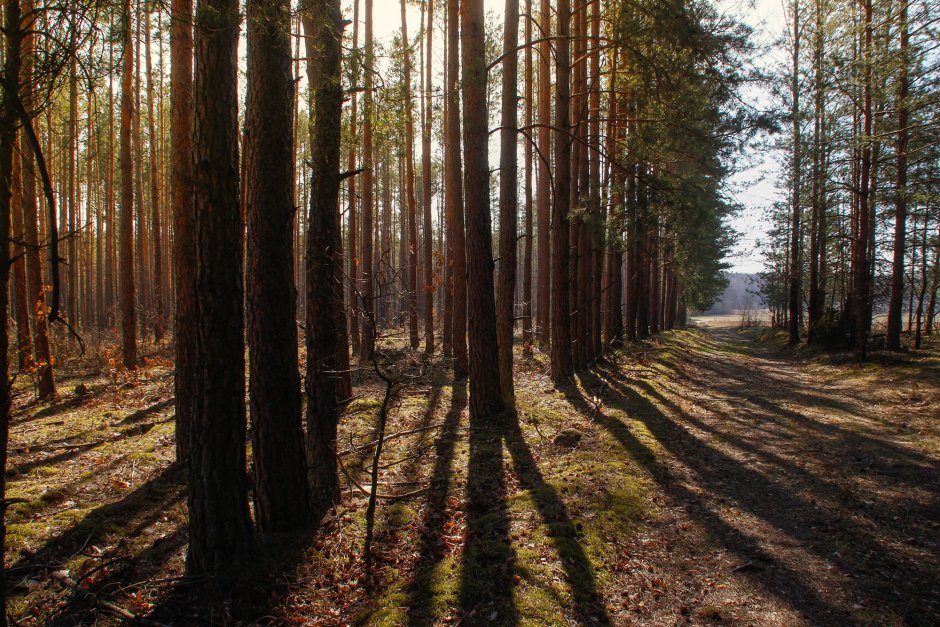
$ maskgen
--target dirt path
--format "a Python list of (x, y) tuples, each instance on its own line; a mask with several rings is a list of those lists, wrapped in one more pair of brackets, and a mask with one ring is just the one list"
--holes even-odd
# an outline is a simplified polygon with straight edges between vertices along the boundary
[(905, 377), (881, 379), (876, 386), (847, 366), (824, 366), (762, 345), (731, 328), (707, 328), (665, 348), (665, 362), (602, 368), (598, 375), (610, 383), (603, 396), (607, 404), (637, 418), (662, 450), (657, 456), (625, 421), (606, 415), (597, 419), (652, 475), (663, 498), (660, 513), (643, 533), (620, 549), (627, 561), (616, 586), (625, 591), (625, 610), (613, 618), (616, 623), (665, 623), (713, 620), (767, 624), (936, 624), (940, 616), (940, 459), (921, 445), (937, 432), (936, 388), (911, 386)]

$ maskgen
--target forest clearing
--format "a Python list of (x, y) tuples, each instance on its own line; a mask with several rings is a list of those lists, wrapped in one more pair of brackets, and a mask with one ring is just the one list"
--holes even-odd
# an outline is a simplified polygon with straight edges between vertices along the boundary
[[(437, 367), (403, 393), (388, 432), (408, 434), (387, 441), (380, 491), (415, 495), (378, 506), (375, 583), (367, 589), (361, 556), (366, 498), (346, 479), (342, 503), (311, 537), (264, 561), (245, 565), (244, 591), (216, 590), (208, 602), (191, 603), (185, 583), (185, 486), (181, 471), (173, 466), (171, 369), (157, 359), (131, 383), (100, 376), (63, 381), (63, 387), (87, 386), (83, 395), (64, 394), (62, 403), (17, 406), (11, 440), (9, 495), (24, 499), (9, 512), (10, 615), (19, 624), (107, 624), (121, 619), (99, 602), (110, 602), (156, 624), (378, 624), (429, 623), (616, 624), (930, 624), (940, 610), (940, 494), (939, 351), (934, 347), (915, 356), (884, 353), (862, 368), (847, 359), (787, 348), (765, 329), (739, 330), (726, 320), (701, 320), (700, 328), (671, 332), (610, 356), (576, 378), (573, 386), (555, 391), (539, 354), (518, 364), (519, 426), (473, 431), (468, 422), (466, 384), (452, 384)], [(377, 408), (367, 391), (381, 383), (366, 376), (339, 432), (344, 466), (361, 486), (367, 479), (364, 444), (374, 439)], [(53, 576), (63, 569), (92, 594), (78, 594)]]

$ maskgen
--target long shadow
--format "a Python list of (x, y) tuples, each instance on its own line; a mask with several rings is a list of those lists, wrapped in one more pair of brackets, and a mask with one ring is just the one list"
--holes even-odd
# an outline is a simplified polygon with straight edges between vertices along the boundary
[[(889, 614), (915, 624), (924, 622), (926, 616), (935, 616), (940, 606), (940, 576), (937, 569), (888, 549), (878, 540), (893, 533), (887, 525), (859, 527), (849, 513), (834, 512), (821, 508), (794, 493), (797, 486), (786, 485), (748, 467), (691, 434), (676, 420), (669, 417), (641, 393), (629, 386), (620, 386), (617, 399), (612, 404), (639, 419), (666, 450), (694, 473), (694, 481), (709, 495), (730, 501), (788, 535), (807, 551), (834, 565), (852, 592), (862, 597), (865, 607), (887, 609)], [(854, 611), (823, 598), (804, 576), (762, 549), (757, 539), (730, 525), (715, 513), (706, 498), (685, 487), (667, 465), (658, 461), (655, 454), (620, 421), (599, 412), (597, 419), (651, 474), (667, 493), (679, 501), (693, 506), (697, 517), (726, 548), (749, 561), (756, 558), (770, 567), (747, 575), (809, 616), (811, 621), (824, 623), (865, 620)], [(829, 487), (816, 481), (806, 486), (820, 503), (827, 503)], [(894, 525), (912, 528), (899, 520), (905, 513), (899, 510), (879, 516)], [(927, 529), (928, 519), (914, 525), (918, 531), (936, 539), (937, 532)], [(940, 516), (940, 505), (934, 503), (926, 508), (935, 520)], [(904, 596), (898, 596), (898, 588), (906, 590)], [(835, 439), (848, 435), (837, 433)], [(858, 505), (849, 502), (847, 509)], [(673, 407), (677, 417), (683, 415)]]
[(130, 414), (121, 420), (121, 424), (132, 424), (141, 421), (146, 418), (151, 414), (159, 412), (174, 405), (175, 400), (171, 396), (171, 398), (160, 401), (149, 406), (138, 410)]
[(580, 624), (606, 625), (611, 623), (602, 598), (598, 592), (592, 566), (579, 541), (577, 529), (571, 520), (564, 503), (554, 488), (546, 482), (519, 427), (515, 420), (506, 428), (505, 439), (517, 475), (521, 483), (529, 492), (543, 521), (548, 529), (551, 541), (560, 560), (573, 596), (575, 617)]
[(498, 421), (500, 417), (486, 425), (471, 417), (469, 440), (469, 460), (465, 510), (466, 520), (466, 536), (463, 553), (460, 603), (463, 624), (487, 624), (516, 625), (519, 619), (513, 600), (514, 556), (509, 537), (509, 519), (503, 450), (503, 440)]
[[(167, 418), (161, 421), (138, 424), (132, 427), (123, 429), (118, 435), (95, 441), (74, 445), (56, 454), (35, 459), (31, 461), (14, 465), (8, 468), (7, 473), (8, 478), (27, 473), (37, 468), (45, 466), (54, 466), (78, 457), (92, 449), (108, 444), (112, 444), (133, 437), (145, 434), (156, 425), (171, 419)], [(72, 438), (65, 438), (64, 441), (81, 436), (77, 435)]]
[(431, 623), (434, 617), (430, 613), (432, 576), (435, 568), (445, 554), (446, 546), (442, 538), (443, 526), (446, 521), (446, 508), (451, 486), (451, 472), (461, 414), (467, 404), (467, 385), (465, 380), (453, 384), (451, 403), (441, 431), (435, 443), (436, 453), (434, 467), (431, 474), (420, 534), (417, 563), (414, 576), (408, 588), (408, 623), (414, 625)]
[(94, 509), (72, 526), (49, 539), (35, 552), (24, 552), (22, 556), (9, 570), (21, 578), (26, 574), (60, 564), (66, 558), (85, 546), (101, 542), (106, 534), (115, 531), (141, 529), (149, 525), (182, 498), (183, 488), (183, 472), (180, 467), (173, 465), (165, 468), (119, 500)]

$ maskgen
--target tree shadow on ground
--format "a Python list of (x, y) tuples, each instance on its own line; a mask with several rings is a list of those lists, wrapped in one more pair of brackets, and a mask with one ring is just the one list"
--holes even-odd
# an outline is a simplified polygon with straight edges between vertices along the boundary
[(433, 618), (431, 614), (432, 580), (435, 567), (445, 555), (446, 546), (442, 537), (446, 520), (447, 501), (451, 494), (452, 466), (461, 415), (467, 404), (467, 384), (465, 380), (453, 384), (450, 408), (446, 414), (443, 427), (435, 443), (436, 456), (430, 478), (426, 504), (420, 528), (418, 559), (414, 576), (408, 588), (408, 624), (429, 624)]
[[(647, 381), (633, 380), (614, 366), (600, 367), (587, 377), (586, 385), (598, 384), (597, 374), (612, 386), (608, 405), (623, 412), (628, 421), (599, 411), (595, 419), (645, 468), (672, 499), (687, 506), (718, 544), (752, 566), (741, 573), (806, 616), (813, 623), (901, 621), (921, 625), (940, 612), (940, 569), (935, 550), (940, 537), (934, 521), (940, 519), (940, 503), (931, 484), (940, 473), (940, 465), (934, 460), (895, 444), (820, 421), (785, 407), (773, 396), (779, 389), (779, 383), (748, 364), (724, 360), (711, 371), (725, 374), (696, 384), (725, 396), (731, 411), (706, 424), (679, 408), (680, 395), (661, 391)], [(902, 497), (891, 502), (865, 502), (854, 491), (873, 478)], [(743, 525), (728, 516), (728, 507), (737, 508), (773, 532)], [(800, 397), (809, 405), (817, 394), (792, 379), (793, 396), (786, 392), (788, 404)], [(818, 440), (816, 456), (793, 448), (784, 458), (780, 449), (809, 438)], [(637, 419), (665, 452), (665, 457), (628, 422)], [(850, 476), (838, 486), (825, 473), (826, 463)], [(749, 435), (752, 426), (773, 425), (774, 434)], [(805, 471), (797, 462), (802, 458), (823, 464)], [(867, 451), (872, 455), (860, 468), (856, 460)], [(741, 453), (759, 458), (760, 464), (740, 459)], [(703, 354), (692, 354), (696, 364), (708, 358)], [(582, 399), (578, 405), (587, 410), (588, 404)]]
[[(484, 425), (471, 423), (466, 512), (467, 530), (463, 556), (460, 602), (464, 624), (516, 624), (521, 621), (513, 597), (517, 571), (516, 558), (509, 536), (510, 517), (507, 507), (507, 473), (514, 472), (521, 486), (527, 490), (544, 525), (570, 591), (572, 607), (558, 608), (579, 624), (610, 624), (610, 620), (597, 586), (590, 561), (580, 543), (579, 535), (563, 501), (555, 489), (546, 482), (514, 416), (503, 416)], [(504, 459), (504, 445), (510, 459)]]

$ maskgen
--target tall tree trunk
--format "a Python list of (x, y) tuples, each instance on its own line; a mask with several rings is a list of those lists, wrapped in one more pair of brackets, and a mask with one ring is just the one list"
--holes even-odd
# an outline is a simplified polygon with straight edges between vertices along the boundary
[(192, 140), (193, 118), (193, 76), (192, 0), (173, 0), (171, 10), (171, 148), (172, 208), (174, 227), (173, 249), (175, 270), (175, 313), (176, 369), (175, 373), (176, 445), (177, 461), (188, 463), (194, 396), (194, 384), (197, 368), (195, 350), (196, 343), (195, 292), (195, 253)]
[(464, 0), (461, 10), (461, 48), (462, 58), (465, 177), (467, 227), (466, 235), (467, 253), (467, 288), (469, 307), (469, 326), (470, 408), (471, 418), (477, 420), (492, 419), (506, 408), (501, 392), (499, 361), (493, 347), (497, 345), (496, 314), (493, 292), (494, 286), (489, 196), (488, 133), (486, 100), (487, 74), (485, 52), (483, 0)]
[(907, 15), (908, 11), (908, 0), (900, 0), (899, 35), (899, 50), (901, 58), (899, 67), (897, 100), (898, 130), (896, 142), (896, 159), (897, 165), (895, 199), (895, 225), (891, 293), (888, 311), (886, 338), (886, 349), (891, 350), (900, 350), (901, 318), (902, 312), (904, 268), (904, 255), (906, 235), (907, 205), (907, 156), (908, 134), (908, 51), (909, 39)]
[(800, 342), (800, 331), (799, 327), (801, 306), (801, 264), (800, 260), (801, 242), (801, 205), (800, 196), (801, 174), (801, 122), (799, 77), (800, 39), (800, 9), (799, 0), (794, 0), (792, 31), (793, 39), (791, 89), (792, 146), (791, 233), (788, 301), (789, 305), (789, 342), (792, 346)]
[(432, 227), (432, 194), (431, 149), (432, 111), (430, 95), (432, 82), (432, 65), (434, 4), (433, 0), (427, 0), (428, 11), (426, 32), (425, 87), (422, 96), (425, 100), (424, 115), (422, 131), (422, 181), (423, 189), (422, 198), (424, 223), (423, 228), (423, 278), (424, 284), (423, 295), (424, 300), (425, 352), (430, 355), (434, 353), (434, 323), (433, 319), (434, 271)]
[(293, 275), (293, 178), (292, 137), (293, 79), (291, 71), (290, 27), (290, 4), (288, 0), (250, 0), (247, 9), (248, 48), (246, 121), (248, 141), (245, 148), (247, 239), (247, 333), (249, 353), (249, 406), (253, 428), (252, 441), (255, 515), (260, 532), (293, 531), (310, 522), (301, 419), (301, 395), (298, 359), (295, 286)]
[(405, 186), (405, 197), (407, 204), (408, 231), (409, 239), (407, 277), (408, 282), (407, 297), (408, 320), (411, 349), (417, 349), (419, 344), (417, 298), (418, 252), (417, 224), (416, 219), (415, 180), (413, 146), (414, 142), (414, 119), (411, 86), (411, 60), (410, 41), (408, 35), (406, 13), (406, 0), (400, 0), (402, 37), (405, 133), (404, 140), (406, 173), (404, 182)]
[(134, 102), (132, 110), (132, 136), (134, 160), (133, 166), (136, 220), (136, 232), (135, 243), (137, 280), (136, 285), (138, 328), (142, 338), (147, 334), (147, 318), (151, 311), (152, 285), (150, 281), (150, 250), (146, 208), (143, 184), (143, 140), (141, 126), (141, 93), (140, 64), (141, 21), (141, 0), (136, 0), (136, 29), (134, 66)]
[(200, 0), (196, 11), (194, 101), (194, 177), (197, 369), (189, 476), (189, 547), (186, 570), (193, 575), (223, 572), (244, 561), (253, 541), (247, 498), (245, 440), (246, 435), (242, 282), (243, 226), (238, 194), (237, 50), (239, 15), (237, 0)]
[(459, 84), (459, 0), (447, 0), (448, 39), (447, 44), (447, 61), (448, 83), (445, 90), (447, 106), (445, 125), (445, 194), (447, 221), (448, 260), (452, 276), (450, 287), (453, 293), (452, 334), (453, 365), (455, 380), (463, 379), (469, 371), (467, 340), (467, 301), (466, 260), (462, 169)]
[(80, 261), (78, 257), (76, 241), (78, 236), (77, 221), (79, 195), (77, 191), (76, 154), (78, 149), (77, 128), (78, 105), (77, 84), (77, 55), (72, 55), (69, 73), (69, 111), (68, 126), (65, 139), (67, 155), (65, 160), (67, 197), (68, 240), (67, 247), (68, 264), (67, 268), (68, 288), (66, 293), (67, 313), (70, 324), (77, 327), (80, 323), (78, 315), (78, 297), (80, 290), (78, 283), (78, 272)]
[(151, 205), (151, 233), (153, 240), (153, 253), (154, 319), (154, 338), (158, 343), (162, 340), (165, 330), (164, 300), (163, 287), (163, 249), (161, 218), (161, 194), (159, 165), (161, 154), (159, 150), (160, 141), (156, 131), (154, 86), (151, 55), (151, 27), (149, 10), (144, 10), (145, 42), (145, 62), (148, 120)]
[[(358, 287), (359, 265), (360, 263), (358, 241), (359, 226), (357, 210), (358, 200), (357, 195), (356, 176), (349, 176), (348, 181), (348, 231), (349, 303), (348, 313), (351, 345), (352, 352), (358, 354), (360, 347), (360, 319), (356, 303), (356, 291)], [(359, 0), (354, 0), (353, 19), (353, 53), (351, 63), (353, 85), (358, 85), (360, 76), (359, 69)], [(354, 92), (348, 95), (351, 101), (350, 110), (350, 137), (357, 137), (358, 113), (358, 93)], [(350, 142), (347, 170), (354, 171), (357, 167), (357, 159), (358, 141)]]
[(365, 0), (365, 54), (363, 108), (363, 145), (362, 218), (360, 229), (362, 234), (361, 295), (361, 305), (364, 317), (360, 350), (360, 361), (371, 362), (376, 332), (374, 309), (373, 223), (374, 219), (373, 183), (373, 101), (374, 75), (373, 0)]
[(859, 182), (856, 190), (857, 220), (857, 236), (853, 239), (852, 275), (853, 351), (856, 359), (864, 359), (867, 349), (867, 342), (870, 325), (871, 295), (871, 262), (869, 254), (870, 230), (871, 225), (870, 192), (872, 164), (873, 121), (872, 108), (872, 4), (871, 0), (864, 0), (863, 100), (862, 113), (863, 118), (861, 160), (859, 168)]
[(539, 157), (537, 184), (537, 266), (538, 290), (536, 311), (537, 315), (537, 330), (540, 344), (543, 349), (548, 348), (551, 337), (550, 317), (553, 271), (551, 265), (551, 243), (554, 239), (550, 232), (553, 221), (552, 204), (553, 185), (550, 166), (551, 152), (551, 44), (549, 35), (551, 31), (551, 9), (549, 0), (541, 0), (540, 13), (538, 100), (538, 125), (537, 138)]
[(533, 86), (532, 25), (534, 18), (532, 11), (532, 0), (526, 0), (525, 21), (524, 81), (525, 99), (525, 124), (526, 130), (524, 156), (524, 230), (524, 252), (522, 288), (522, 340), (524, 354), (530, 354), (533, 346), (532, 319), (533, 309), (532, 305), (533, 237), (533, 195), (532, 182), (533, 148), (530, 136), (533, 125), (533, 112), (535, 107)]
[(122, 335), (123, 363), (127, 369), (137, 368), (136, 321), (134, 263), (134, 240), (133, 225), (134, 203), (134, 186), (131, 147), (132, 121), (134, 104), (133, 82), (134, 60), (132, 17), (130, 0), (125, 0), (123, 18), (123, 52), (120, 141), (121, 195), (120, 236), (120, 270), (122, 321)]
[[(6, 504), (6, 481), (10, 422), (11, 392), (8, 357), (9, 337), (9, 319), (8, 314), (10, 262), (10, 230), (13, 195), (14, 145), (17, 134), (18, 103), (20, 86), (21, 53), (23, 38), (19, 0), (8, 0), (3, 3), (4, 49), (3, 71), (0, 75), (0, 159), (0, 243), (0, 302), (0, 503), (5, 514)], [(5, 566), (6, 530), (5, 515), (0, 515), (0, 627), (6, 627), (7, 571)]]
[(551, 325), (551, 376), (556, 387), (564, 384), (572, 374), (569, 296), (569, 223), (568, 218), (571, 181), (571, 147), (569, 135), (570, 81), (570, 4), (568, 0), (559, 0), (557, 4), (557, 48), (555, 58), (556, 70), (555, 121), (554, 153), (555, 157), (555, 185), (554, 208), (552, 212)]
[(315, 116), (312, 137), (312, 172), (309, 229), (306, 256), (307, 293), (306, 334), (307, 361), (306, 380), (307, 406), (307, 449), (312, 501), (319, 512), (340, 501), (336, 443), (340, 404), (345, 398), (341, 393), (337, 352), (342, 350), (339, 326), (342, 322), (342, 257), (338, 249), (341, 233), (337, 208), (339, 191), (340, 137), (343, 93), (341, 79), (341, 47), (343, 26), (339, 0), (311, 0), (308, 4), (315, 31), (307, 33), (308, 41), (314, 44), (316, 52), (314, 56), (316, 83), (312, 84)]
[(507, 406), (514, 406), (513, 368), (514, 297), (517, 249), (516, 231), (517, 213), (517, 127), (518, 31), (519, 13), (518, 0), (506, 0), (505, 9), (502, 85), (502, 102), (500, 144), (499, 274), (497, 287), (496, 314), (499, 372), (503, 399)]
[(825, 114), (823, 87), (823, 13), (822, 0), (816, 0), (815, 13), (814, 52), (813, 62), (815, 77), (813, 148), (812, 187), (812, 207), (810, 241), (809, 296), (807, 330), (807, 342), (812, 343), (818, 340), (818, 327), (821, 321), (825, 298), (825, 288), (820, 279), (821, 258), (825, 255), (825, 222), (822, 197), (825, 193), (823, 170), (823, 118)]

